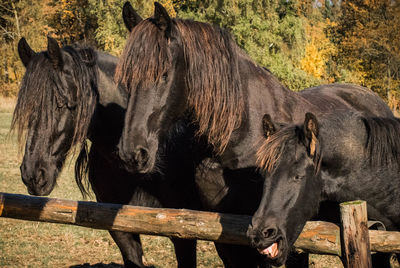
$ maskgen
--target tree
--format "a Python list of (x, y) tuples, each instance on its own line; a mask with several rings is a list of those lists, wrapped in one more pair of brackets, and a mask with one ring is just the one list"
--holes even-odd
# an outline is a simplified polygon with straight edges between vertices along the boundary
[(52, 12), (48, 12), (47, 17), (48, 25), (54, 29), (53, 37), (57, 38), (62, 44), (70, 44), (80, 40), (90, 44), (94, 44), (94, 31), (97, 26), (97, 17), (93, 16), (90, 10), (89, 0), (51, 0), (48, 6), (52, 8)]
[(360, 83), (371, 88), (387, 100), (399, 95), (400, 89), (400, 6), (399, 1), (385, 0), (353, 0), (342, 2), (342, 14), (340, 22), (334, 29), (337, 36), (341, 56), (340, 60), (347, 70), (361, 74), (359, 79)]
[[(91, 15), (97, 18), (97, 27), (95, 31), (95, 38), (98, 48), (119, 56), (125, 44), (128, 32), (125, 27), (122, 17), (122, 8), (126, 0), (88, 0), (90, 12)], [(154, 8), (154, 4), (152, 1), (140, 0), (129, 1), (137, 12), (144, 18), (152, 16)], [(162, 3), (167, 5), (168, 10), (173, 17), (175, 14), (172, 2), (168, 0), (162, 1)]]
[(0, 94), (8, 96), (16, 95), (18, 86), (17, 82), (21, 80), (24, 71), (24, 67), (20, 61), (17, 51), (17, 44), (21, 37), (26, 37), (29, 43), (34, 50), (39, 51), (45, 47), (46, 41), (46, 35), (53, 30), (47, 23), (45, 11), (52, 12), (47, 6), (49, 0), (37, 1), (33, 1), (21, 0), (17, 1), (11, 0), (4, 0), (0, 5), (0, 31), (2, 35), (0, 42)]
[(304, 25), (307, 38), (307, 42), (305, 48), (305, 54), (301, 62), (301, 69), (316, 78), (324, 82), (334, 82), (337, 75), (336, 72), (334, 58), (337, 54), (337, 48), (329, 36), (329, 27), (335, 23), (329, 18), (335, 18), (335, 15), (332, 2), (304, 0), (306, 1), (300, 1), (299, 6), (299, 12), (304, 15)]
[(304, 50), (306, 39), (302, 17), (298, 15), (297, 10), (296, 2), (284, 0), (246, 0), (224, 1), (204, 1), (188, 0), (179, 3), (178, 17), (189, 18), (213, 23), (230, 30), (240, 47), (247, 51), (250, 56), (261, 65), (268, 68), (282, 81), (290, 88), (296, 90), (318, 84), (319, 80), (304, 72), (300, 67), (300, 62), (304, 54)]

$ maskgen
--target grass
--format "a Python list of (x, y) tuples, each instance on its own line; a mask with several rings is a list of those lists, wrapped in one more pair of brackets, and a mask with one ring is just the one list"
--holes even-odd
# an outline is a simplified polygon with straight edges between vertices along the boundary
[(15, 105), (15, 98), (4, 97), (0, 95), (0, 113), (4, 112), (7, 113), (12, 113), (13, 110)]

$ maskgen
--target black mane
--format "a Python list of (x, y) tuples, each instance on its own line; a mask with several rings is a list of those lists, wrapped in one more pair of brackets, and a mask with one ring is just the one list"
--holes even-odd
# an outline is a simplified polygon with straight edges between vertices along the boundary
[(395, 118), (367, 117), (362, 117), (361, 119), (366, 127), (367, 137), (367, 141), (365, 146), (369, 155), (371, 165), (376, 167), (379, 166), (387, 166), (387, 165), (400, 167), (400, 120)]

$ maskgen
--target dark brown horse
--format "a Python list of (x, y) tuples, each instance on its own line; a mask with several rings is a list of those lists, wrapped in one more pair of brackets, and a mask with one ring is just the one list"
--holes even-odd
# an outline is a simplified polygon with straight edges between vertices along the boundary
[[(368, 219), (382, 222), (389, 231), (400, 231), (400, 181), (399, 177), (400, 165), (400, 120), (395, 118), (365, 117), (353, 112), (331, 114), (319, 120), (313, 114), (307, 113), (303, 125), (289, 124), (283, 127), (277, 126), (267, 115), (264, 119), (264, 130), (266, 138), (257, 152), (259, 165), (265, 176), (264, 193), (259, 207), (253, 217), (248, 233), (254, 246), (277, 265), (283, 264), (295, 241), (302, 230), (307, 220), (326, 220), (323, 215), (330, 215), (330, 220), (340, 224), (339, 203), (359, 199), (367, 201)], [(390, 267), (389, 258), (383, 259), (377, 264), (379, 254), (373, 254), (374, 267)], [(329, 203), (331, 208), (326, 207), (318, 214), (320, 204)]]
[[(207, 209), (225, 212), (254, 214), (261, 197), (262, 176), (256, 171), (256, 145), (262, 135), (261, 119), (265, 113), (269, 113), (275, 122), (299, 122), (303, 117), (305, 111), (311, 111), (319, 116), (328, 111), (349, 110), (357, 110), (367, 115), (393, 116), (390, 109), (377, 95), (367, 89), (358, 86), (343, 84), (337, 84), (315, 87), (296, 94), (283, 86), (270, 72), (259, 66), (238, 47), (228, 32), (221, 28), (204, 23), (189, 20), (171, 19), (164, 8), (156, 2), (154, 16), (141, 22), (132, 30), (117, 67), (116, 79), (127, 87), (130, 95), (123, 132), (119, 145), (120, 155), (128, 169), (142, 173), (151, 173), (166, 164), (161, 160), (167, 159), (160, 148), (166, 140), (171, 140), (171, 131), (182, 118), (196, 125), (196, 137), (204, 138), (212, 151), (198, 167), (198, 174), (209, 174), (195, 179), (200, 194)], [(264, 260), (255, 249), (224, 245), (216, 245), (226, 267), (265, 267)]]

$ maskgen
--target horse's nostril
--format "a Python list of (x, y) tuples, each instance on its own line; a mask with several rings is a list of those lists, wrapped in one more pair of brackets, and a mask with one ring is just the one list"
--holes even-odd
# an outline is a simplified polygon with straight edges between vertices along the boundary
[(273, 237), (276, 236), (277, 232), (277, 229), (275, 228), (265, 228), (262, 232), (262, 234), (264, 237), (265, 238)]
[(34, 180), (37, 186), (42, 187), (46, 184), (45, 175), (45, 171), (43, 169), (39, 169), (37, 175), (35, 179), (34, 177)]
[(148, 150), (142, 147), (139, 147), (136, 151), (135, 155), (135, 159), (139, 166), (140, 167), (144, 167), (147, 163), (149, 159), (149, 155)]
[(255, 235), (251, 237), (252, 241), (254, 244), (258, 244), (260, 242), (260, 238), (257, 236)]

